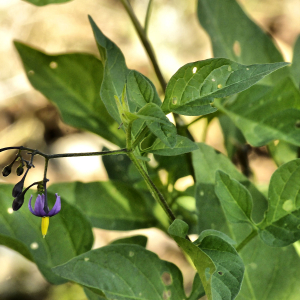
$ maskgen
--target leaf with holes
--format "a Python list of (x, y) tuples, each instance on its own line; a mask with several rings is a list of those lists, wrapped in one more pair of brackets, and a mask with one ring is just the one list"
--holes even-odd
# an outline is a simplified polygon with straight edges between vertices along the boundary
[(231, 239), (221, 232), (211, 230), (202, 232), (197, 240), (193, 243), (184, 238), (188, 231), (188, 225), (181, 220), (177, 219), (170, 226), (168, 231), (177, 243), (189, 256), (192, 260), (197, 270), (207, 296), (209, 300), (221, 299), (226, 300), (235, 299), (241, 287), (244, 271), (244, 266), (242, 261), (235, 249), (231, 244), (232, 243)]
[(225, 213), (226, 217), (230, 222), (235, 223), (247, 223), (253, 226), (252, 217), (251, 219), (252, 209), (252, 197), (249, 191), (240, 183), (237, 180), (233, 179), (227, 174), (219, 170), (216, 173), (216, 179), (215, 192), (219, 199)]
[(76, 54), (48, 55), (44, 53), (19, 42), (14, 43), (20, 55), (28, 78), (33, 87), (39, 91), (57, 106), (60, 111), (63, 120), (68, 124), (77, 128), (88, 130), (101, 136), (111, 142), (121, 146), (125, 146), (125, 136), (123, 132), (118, 129), (118, 125), (108, 113), (99, 95), (99, 92), (102, 80), (103, 67), (101, 61), (91, 55), (85, 54)]
[(273, 140), (280, 139), (295, 145), (300, 146), (300, 126), (299, 122), (300, 118), (300, 92), (289, 77), (273, 88), (259, 85), (255, 86), (240, 94), (234, 99), (225, 100), (217, 99), (214, 104), (232, 119), (235, 124), (242, 132), (249, 143), (256, 147), (263, 146)]
[[(41, 223), (41, 219), (31, 214), (28, 209), (27, 203), (18, 211), (11, 213), (12, 198), (11, 193), (14, 185), (0, 185), (0, 208), (1, 213), (0, 222), (0, 243), (11, 248), (36, 263), (43, 276), (52, 284), (60, 284), (66, 281), (52, 272), (51, 268), (66, 262), (72, 258), (91, 249), (93, 242), (93, 236), (90, 224), (84, 215), (77, 209), (62, 199), (62, 208), (59, 214), (50, 219), (50, 224), (47, 236), (43, 239), (40, 229)], [(54, 203), (55, 195), (49, 192), (48, 198), (51, 208)], [(28, 190), (26, 198), (28, 199), (29, 195), (32, 190)]]
[(244, 91), (269, 74), (289, 64), (288, 63), (280, 62), (281, 63), (264, 64), (242, 65), (225, 58), (214, 58), (187, 64), (180, 68), (171, 78), (167, 86), (165, 99), (161, 107), (165, 113), (174, 112), (185, 114), (185, 107), (188, 105), (186, 109), (188, 116), (190, 110), (189, 105), (195, 102), (198, 105), (203, 105), (206, 111), (208, 103), (206, 99), (220, 98), (235, 94)]
[[(224, 57), (243, 64), (266, 63), (282, 62), (283, 58), (268, 33), (266, 33), (247, 16), (236, 0), (198, 0), (198, 5), (197, 12), (200, 23), (210, 36), (213, 49), (214, 57)], [(272, 74), (263, 81), (272, 85), (276, 81), (280, 81), (289, 74), (288, 69), (286, 68)]]
[(260, 237), (269, 245), (275, 247), (281, 247), (286, 246), (300, 239), (300, 196), (299, 192), (300, 188), (300, 159), (296, 159), (279, 167), (273, 174), (270, 182), (268, 195), (269, 203), (269, 207), (264, 220), (259, 226), (261, 230), (260, 233)]
[(122, 300), (129, 299), (136, 299), (147, 300), (152, 299), (163, 300), (167, 299), (182, 300), (186, 299), (183, 288), (183, 279), (180, 270), (173, 264), (159, 259), (157, 255), (137, 245), (115, 244), (87, 252), (75, 258), (64, 264), (53, 269), (56, 274), (93, 290), (101, 292), (109, 299), (118, 299)]
[[(118, 181), (109, 181), (107, 182), (95, 182), (85, 183), (79, 182), (59, 183), (51, 185), (48, 189), (50, 191), (55, 191), (70, 203), (77, 206), (89, 219), (91, 223), (94, 227), (111, 230), (131, 230), (156, 226), (158, 222), (152, 211), (155, 204), (154, 202), (132, 187), (128, 186), (128, 184)], [(87, 198), (86, 194), (87, 189), (89, 193)]]

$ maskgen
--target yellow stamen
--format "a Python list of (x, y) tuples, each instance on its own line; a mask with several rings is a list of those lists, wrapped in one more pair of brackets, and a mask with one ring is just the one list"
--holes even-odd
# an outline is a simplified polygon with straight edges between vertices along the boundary
[(44, 238), (46, 237), (44, 236), (48, 233), (47, 232), (49, 225), (49, 217), (42, 217), (41, 229), (43, 237)]

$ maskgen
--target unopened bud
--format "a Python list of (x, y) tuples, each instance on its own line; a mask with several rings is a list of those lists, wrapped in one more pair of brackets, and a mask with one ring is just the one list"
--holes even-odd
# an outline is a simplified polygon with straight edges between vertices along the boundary
[(17, 183), (14, 187), (12, 191), (12, 195), (13, 197), (17, 197), (22, 193), (24, 184), (24, 177), (22, 180)]
[(19, 166), (16, 170), (17, 175), (20, 176), (23, 174), (24, 170), (23, 166), (21, 165), (19, 165)]
[(16, 211), (20, 209), (24, 202), (24, 197), (25, 193), (21, 193), (20, 195), (15, 198), (12, 204), (12, 207), (14, 211)]
[(11, 165), (8, 165), (4, 167), (2, 171), (2, 175), (5, 177), (6, 177), (11, 173), (11, 169), (12, 169)]

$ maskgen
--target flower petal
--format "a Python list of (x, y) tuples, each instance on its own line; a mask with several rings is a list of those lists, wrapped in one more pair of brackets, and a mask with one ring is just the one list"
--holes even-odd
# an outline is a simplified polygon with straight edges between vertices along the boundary
[(28, 203), (28, 207), (30, 211), (33, 215), (38, 216), (34, 210), (33, 210), (31, 205), (32, 197), (33, 197), (31, 194), (31, 196)]
[(35, 215), (42, 217), (47, 215), (46, 214), (43, 209), (44, 205), (45, 198), (44, 194), (42, 195), (38, 195), (36, 200), (34, 209), (35, 213)]
[(56, 200), (55, 204), (51, 210), (51, 211), (46, 215), (50, 217), (55, 215), (60, 212), (61, 208), (61, 202), (60, 195), (59, 197), (57, 193), (55, 194), (56, 196)]

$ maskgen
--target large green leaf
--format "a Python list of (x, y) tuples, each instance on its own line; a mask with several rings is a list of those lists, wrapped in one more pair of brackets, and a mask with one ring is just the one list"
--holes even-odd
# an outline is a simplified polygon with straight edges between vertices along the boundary
[(300, 128), (298, 125), (300, 118), (300, 93), (290, 78), (286, 78), (284, 81), (272, 88), (257, 85), (240, 94), (234, 99), (225, 100), (217, 99), (214, 104), (232, 119), (236, 125), (243, 133), (247, 141), (252, 145), (258, 147), (266, 144), (273, 140), (278, 139), (300, 146)]
[(299, 299), (300, 289), (299, 281), (300, 275), (300, 262), (299, 257), (292, 245), (284, 248), (276, 248), (268, 246), (257, 237), (251, 241), (240, 253), (245, 265), (245, 277), (242, 286), (242, 288), (236, 300), (283, 300), (295, 300)]
[[(213, 49), (214, 57), (224, 57), (243, 64), (264, 63), (283, 62), (282, 56), (274, 44), (271, 38), (246, 15), (238, 4), (236, 0), (198, 0), (198, 6), (197, 10), (200, 23), (208, 33), (211, 39)], [(271, 84), (275, 80), (279, 81), (289, 73), (286, 68), (272, 74), (264, 81)]]
[(112, 230), (130, 230), (151, 227), (157, 225), (157, 221), (152, 212), (154, 204), (146, 198), (138, 191), (124, 183), (117, 181), (111, 181), (107, 182), (97, 182), (85, 183), (77, 182), (52, 184), (48, 189), (59, 194), (70, 203), (75, 205), (87, 216), (94, 227)]
[(111, 118), (99, 96), (99, 92), (102, 80), (103, 67), (101, 62), (92, 55), (82, 54), (48, 55), (19, 42), (14, 43), (21, 57), (27, 76), (33, 87), (39, 91), (59, 108), (63, 120), (68, 124), (75, 127), (91, 131), (120, 146), (125, 144), (125, 136), (123, 132), (118, 129), (118, 124)]
[[(12, 202), (11, 192), (14, 185), (0, 185), (0, 244), (7, 246), (20, 253), (37, 264), (38, 268), (46, 279), (53, 284), (59, 284), (66, 281), (52, 272), (51, 268), (66, 262), (72, 258), (91, 249), (93, 241), (93, 236), (90, 224), (84, 215), (77, 209), (66, 202), (62, 198), (62, 208), (60, 213), (50, 219), (50, 224), (48, 232), (44, 239), (40, 230), (41, 222), (41, 218), (35, 216), (30, 213), (26, 202), (20, 210), (16, 212), (12, 212), (11, 208)], [(51, 208), (54, 203), (55, 195), (49, 192), (48, 198)], [(33, 190), (29, 190), (26, 195), (26, 201)]]
[(260, 234), (261, 237), (268, 245), (278, 247), (286, 246), (300, 239), (300, 196), (299, 192), (300, 188), (300, 159), (296, 159), (281, 166), (274, 172), (271, 178), (268, 195), (269, 203), (269, 207), (264, 221), (260, 226), (261, 229)]
[(178, 219), (171, 224), (168, 231), (177, 243), (191, 258), (197, 270), (200, 277), (207, 296), (209, 300), (221, 299), (224, 300), (235, 299), (240, 289), (243, 278), (244, 268), (243, 262), (237, 253), (234, 247), (228, 243), (228, 237), (221, 233), (216, 231), (203, 232), (194, 243), (188, 241), (185, 237), (188, 231), (188, 225), (184, 222)]
[(151, 299), (160, 300), (170, 299), (178, 300), (182, 300), (186, 299), (183, 288), (183, 279), (180, 270), (173, 264), (159, 259), (157, 255), (137, 245), (115, 244), (87, 252), (71, 260), (65, 264), (57, 267), (53, 269), (55, 273), (69, 280), (76, 282), (89, 288), (103, 292), (108, 299), (128, 300), (133, 299), (147, 300)]
[[(269, 74), (287, 65), (287, 63), (282, 62), (278, 63), (266, 64), (242, 65), (228, 59), (220, 58), (214, 58), (187, 64), (180, 68), (171, 78), (167, 86), (165, 99), (161, 107), (165, 113), (174, 112), (185, 114), (185, 106), (194, 103), (201, 106), (203, 104), (206, 111), (208, 103), (208, 99), (217, 98), (225, 97), (237, 93), (244, 91)], [(190, 116), (190, 107), (186, 112)]]
[(223, 208), (225, 212), (226, 217), (230, 222), (237, 223), (248, 223), (252, 225), (251, 215), (252, 213), (252, 198), (250, 192), (240, 183), (237, 180), (230, 178), (230, 176), (225, 173), (221, 171), (216, 171), (216, 179), (215, 192), (218, 197)]
[(23, 0), (27, 2), (28, 2), (37, 6), (44, 6), (50, 4), (58, 4), (68, 2), (73, 0)]
[(270, 142), (268, 145), (268, 150), (277, 166), (279, 166), (292, 160), (297, 158), (298, 156), (298, 148), (300, 148), (296, 146), (281, 140), (281, 141), (275, 140), (277, 141)]
[(171, 156), (180, 155), (186, 153), (191, 152), (197, 149), (197, 144), (193, 142), (189, 139), (185, 137), (177, 135), (176, 143), (174, 147), (172, 148), (169, 147), (164, 143), (161, 140), (157, 139), (155, 141), (151, 146), (151, 147), (144, 149), (141, 151), (153, 153), (158, 155), (167, 156)]
[[(196, 182), (196, 190), (195, 194), (198, 213), (198, 219), (199, 231), (206, 229), (214, 229), (222, 231), (228, 234), (230, 234), (225, 216), (223, 210), (214, 190), (215, 186), (215, 174), (217, 170), (220, 170), (227, 173), (232, 178), (238, 181), (249, 190), (253, 200), (253, 208), (252, 217), (255, 222), (258, 222), (262, 220), (264, 213), (267, 208), (267, 202), (265, 198), (247, 178), (239, 172), (229, 159), (209, 146), (202, 143), (198, 144), (199, 149), (193, 152), (193, 164), (195, 172)], [(245, 233), (241, 232), (242, 237)]]
[[(104, 69), (103, 75), (103, 79), (100, 92), (101, 99), (102, 99), (108, 111), (113, 118), (120, 124), (121, 120), (118, 110), (114, 95), (121, 99), (122, 94), (126, 81), (129, 70), (126, 65), (124, 57), (120, 49), (110, 40), (105, 36), (97, 26), (91, 17), (89, 15), (89, 20), (91, 24), (96, 42), (99, 50)], [(134, 109), (130, 111), (134, 111)]]

